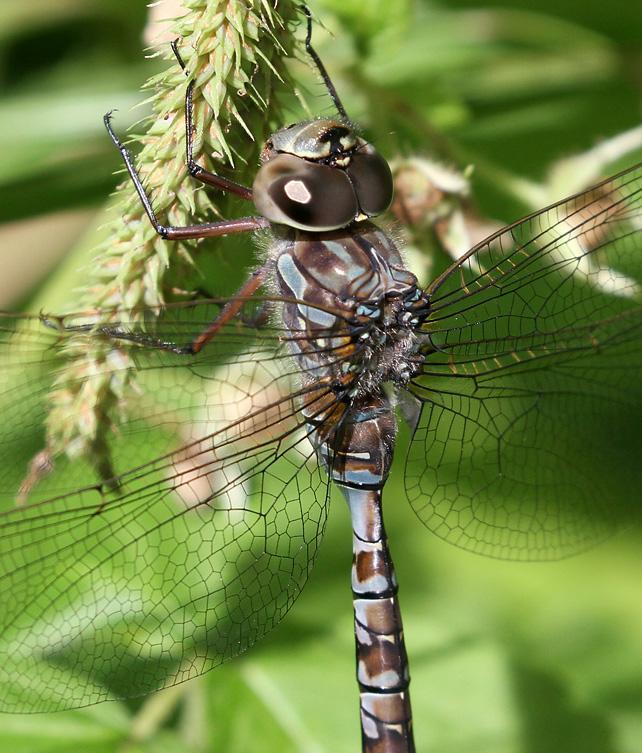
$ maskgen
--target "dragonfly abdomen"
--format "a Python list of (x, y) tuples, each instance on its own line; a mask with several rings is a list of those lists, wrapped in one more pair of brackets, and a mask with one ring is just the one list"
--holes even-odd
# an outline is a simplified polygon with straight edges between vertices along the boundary
[(386, 396), (382, 391), (377, 394), (354, 399), (344, 413), (335, 418), (334, 431), (315, 433), (318, 455), (329, 471), (331, 478), (341, 489), (349, 505), (353, 532), (352, 588), (355, 625), (356, 654), (362, 724), (362, 748), (365, 753), (410, 753), (414, 752), (409, 691), (410, 678), (397, 592), (397, 584), (382, 517), (381, 502), (382, 491), (390, 470), (396, 433), (395, 415)]
[(388, 753), (410, 753), (414, 750), (409, 689), (410, 678), (397, 592), (397, 584), (382, 517), (380, 489), (365, 490), (342, 487), (350, 508), (353, 530), (353, 558), (352, 581), (357, 667), (357, 678), (359, 686), (363, 752), (368, 753), (384, 750)]
[(343, 414), (336, 414), (335, 423), (332, 427), (321, 426), (317, 431), (317, 453), (322, 461), (329, 470), (332, 480), (342, 487), (362, 489), (381, 489), (388, 476), (392, 460), (396, 429), (395, 418), (387, 397), (382, 393), (353, 399)]

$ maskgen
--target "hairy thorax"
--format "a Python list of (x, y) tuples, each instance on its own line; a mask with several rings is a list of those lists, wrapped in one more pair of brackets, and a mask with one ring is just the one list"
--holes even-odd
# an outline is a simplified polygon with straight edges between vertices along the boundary
[(283, 313), (285, 324), (295, 334), (292, 350), (302, 369), (306, 383), (337, 383), (350, 396), (375, 394), (386, 381), (404, 386), (420, 366), (417, 326), (428, 315), (428, 303), (413, 274), (407, 270), (395, 245), (385, 233), (367, 221), (346, 229), (320, 234), (297, 231), (287, 234), (274, 245), (273, 258), (276, 268), (277, 293), (300, 302), (285, 304)]

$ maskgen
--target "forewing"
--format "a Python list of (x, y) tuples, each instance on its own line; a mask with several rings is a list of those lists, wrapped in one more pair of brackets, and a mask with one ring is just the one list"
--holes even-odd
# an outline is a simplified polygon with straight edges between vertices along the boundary
[(457, 262), (428, 289), (433, 308), (424, 328), (426, 363), (411, 387), (423, 404), (406, 461), (406, 489), (416, 514), (433, 532), (459, 546), (492, 556), (525, 559), (558, 558), (582, 549), (640, 517), (642, 432), (642, 169), (640, 164), (583, 193), (534, 214), (490, 237)]
[[(3, 418), (0, 438), (2, 501), (0, 520), (0, 707), (6, 711), (47, 711), (142, 694), (187, 679), (245, 650), (275, 625), (287, 611), (304, 584), (324, 528), (328, 490), (326, 473), (317, 466), (301, 409), (329, 396), (304, 390), (286, 342), (297, 333), (282, 332), (267, 320), (260, 329), (248, 324), (242, 311), (200, 355), (182, 356), (168, 350), (170, 343), (188, 344), (222, 308), (211, 304), (154, 311), (145, 335), (138, 334), (143, 316), (137, 311), (134, 323), (122, 318), (98, 332), (88, 326), (94, 315), (45, 320), (7, 315), (0, 317), (0, 398)], [(52, 459), (41, 456), (51, 383), (80, 395), (104, 388), (119, 396), (111, 411), (122, 416), (90, 462), (72, 446), (44, 473)], [(98, 337), (105, 357), (98, 368), (93, 355)], [(88, 424), (95, 423), (95, 411), (87, 405)], [(74, 369), (69, 373), (68, 355), (74, 355)]]

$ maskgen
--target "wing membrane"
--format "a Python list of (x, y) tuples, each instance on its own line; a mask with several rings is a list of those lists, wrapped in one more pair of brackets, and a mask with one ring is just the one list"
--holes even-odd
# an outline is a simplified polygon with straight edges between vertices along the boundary
[(429, 287), (433, 308), (426, 326), (426, 362), (412, 389), (424, 404), (407, 458), (406, 489), (417, 515), (432, 531), (462, 547), (493, 556), (521, 559), (557, 558), (582, 549), (638, 517), (642, 475), (639, 462), (642, 449), (642, 166), (637, 166), (585, 192), (525, 218), (475, 247)]
[[(0, 684), (3, 710), (51, 710), (144, 693), (189, 678), (246, 649), (282, 618), (304, 585), (324, 527), (328, 491), (326, 474), (317, 466), (302, 411), (313, 413), (336, 398), (323, 390), (305, 390), (289, 355), (288, 340), (298, 335), (268, 324), (257, 330), (246, 310), (220, 332), (212, 346), (196, 356), (181, 356), (171, 350), (171, 343), (186, 344), (212, 320), (210, 303), (185, 309), (168, 307), (159, 319), (151, 316), (144, 335), (134, 332), (142, 317), (120, 319), (96, 330), (91, 315), (66, 317), (61, 321), (6, 315), (0, 319), (0, 346), (3, 364), (0, 391), (4, 415), (1, 438), (3, 511), (0, 515), (0, 578), (2, 654)], [(39, 474), (24, 505), (15, 507), (16, 494), (31, 458), (45, 442), (41, 426), (47, 415), (49, 383), (79, 395), (93, 380), (120, 396), (122, 404), (111, 407), (128, 418), (114, 425), (108, 463), (113, 475), (104, 475), (105, 465), (80, 457), (56, 457), (54, 471)], [(76, 357), (71, 378), (64, 357), (71, 352)], [(106, 353), (98, 369), (94, 354)], [(136, 382), (126, 381), (133, 369)]]

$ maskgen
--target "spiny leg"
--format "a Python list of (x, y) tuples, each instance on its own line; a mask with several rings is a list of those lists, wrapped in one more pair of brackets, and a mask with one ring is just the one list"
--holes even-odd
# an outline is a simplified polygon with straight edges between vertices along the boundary
[[(213, 186), (227, 192), (235, 194), (248, 201), (252, 201), (252, 190), (236, 182), (215, 174), (207, 170), (195, 161), (193, 155), (193, 138), (195, 131), (193, 120), (193, 99), (194, 79), (188, 83), (185, 100), (186, 159), (187, 167), (190, 175), (204, 184)], [(175, 40), (170, 44), (178, 62), (185, 74), (189, 75), (184, 62), (178, 49), (178, 40)]]
[[(116, 325), (104, 325), (97, 328), (93, 325), (87, 324), (67, 327), (68, 332), (97, 332), (111, 338), (135, 343), (150, 348), (167, 351), (182, 356), (198, 354), (217, 334), (224, 327), (241, 311), (243, 307), (264, 282), (268, 267), (264, 265), (253, 272), (247, 280), (225, 304), (210, 324), (187, 345), (183, 345), (146, 334), (121, 329)], [(259, 327), (267, 321), (263, 306), (260, 306), (256, 322), (250, 322), (250, 326)], [(60, 327), (59, 323), (50, 318), (43, 318), (43, 324), (54, 329)]]
[(158, 220), (129, 152), (116, 135), (111, 126), (111, 111), (104, 116), (104, 124), (113, 142), (121, 154), (128, 172), (147, 215), (156, 232), (166, 240), (183, 240), (222, 236), (232, 234), (252, 231), (270, 226), (269, 221), (260, 216), (253, 216), (210, 223), (204, 223), (179, 227), (162, 225)]
[[(269, 319), (272, 308), (270, 301), (265, 300), (258, 302), (254, 311), (250, 312), (240, 312), (239, 320), (242, 324), (255, 329), (258, 329), (267, 324)], [(203, 287), (197, 287), (190, 291), (186, 291), (182, 289), (173, 289), (180, 294), (189, 296), (188, 300), (193, 301), (205, 301), (209, 299), (214, 299), (217, 297), (210, 290)], [(242, 295), (237, 290), (236, 296)], [(254, 272), (251, 277), (255, 274)]]
[(205, 345), (210, 342), (223, 327), (232, 320), (237, 313), (241, 310), (246, 303), (248, 298), (252, 296), (264, 282), (267, 270), (267, 265), (263, 265), (252, 273), (246, 282), (241, 286), (232, 299), (227, 302), (221, 311), (211, 324), (199, 335), (198, 335), (188, 347), (187, 352), (193, 354), (199, 353)]
[(310, 10), (307, 5), (303, 4), (301, 8), (307, 19), (307, 32), (305, 42), (306, 51), (312, 59), (337, 110), (343, 119), (349, 121), (350, 119), (341, 101), (334, 85), (325, 67), (317, 53), (311, 45), (312, 27), (312, 15)]

